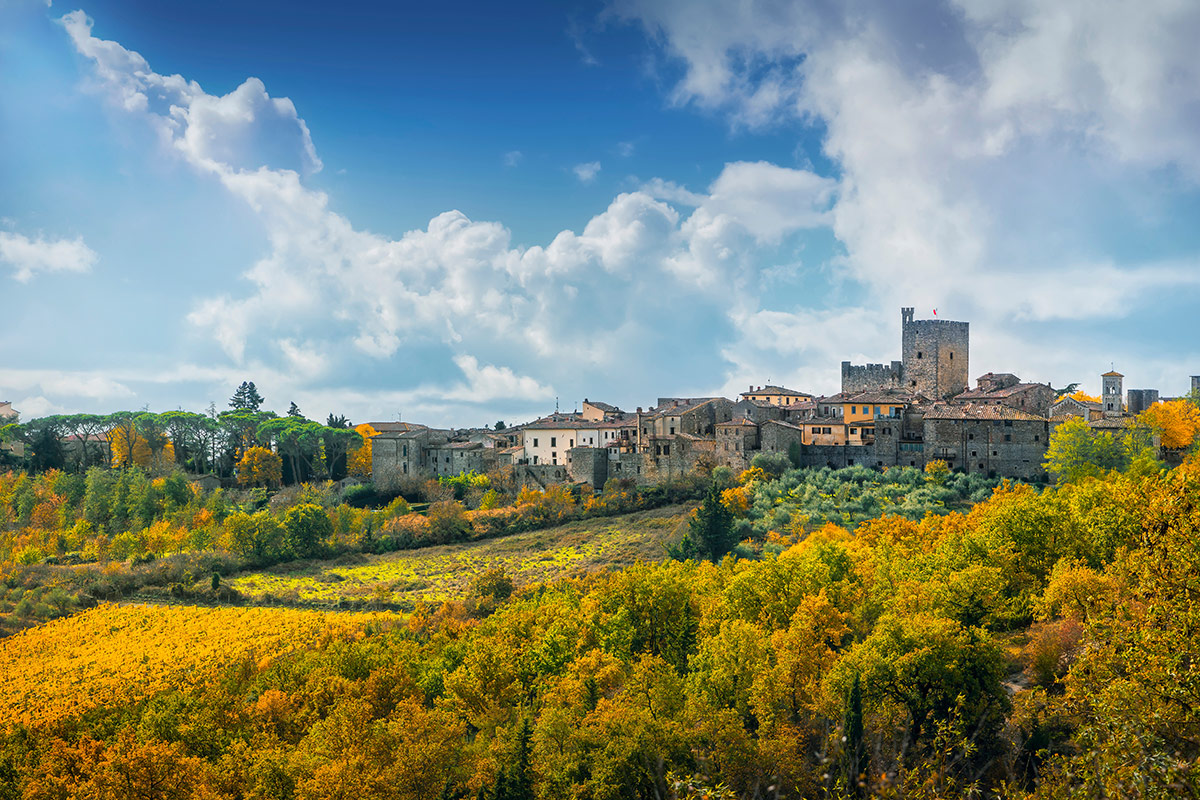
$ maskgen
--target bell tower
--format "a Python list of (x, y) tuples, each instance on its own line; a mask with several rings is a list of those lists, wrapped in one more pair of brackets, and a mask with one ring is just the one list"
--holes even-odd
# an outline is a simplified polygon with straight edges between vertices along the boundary
[(1104, 416), (1109, 417), (1121, 416), (1124, 412), (1123, 393), (1123, 375), (1113, 370), (1102, 375), (1102, 395), (1101, 399)]

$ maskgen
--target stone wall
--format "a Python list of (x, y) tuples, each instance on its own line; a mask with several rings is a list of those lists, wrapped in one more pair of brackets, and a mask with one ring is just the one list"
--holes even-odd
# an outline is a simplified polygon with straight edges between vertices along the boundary
[(597, 488), (602, 488), (608, 479), (609, 453), (608, 448), (598, 447), (577, 447), (568, 450), (568, 473), (572, 482), (577, 483), (586, 483)]
[(822, 467), (839, 468), (850, 466), (874, 466), (874, 459), (875, 451), (873, 445), (804, 445), (802, 449), (802, 466), (818, 468)]
[(890, 365), (878, 364), (854, 365), (844, 360), (841, 364), (841, 392), (846, 393), (856, 393), (881, 389), (894, 389), (903, 387), (903, 370), (901, 361), (892, 361)]

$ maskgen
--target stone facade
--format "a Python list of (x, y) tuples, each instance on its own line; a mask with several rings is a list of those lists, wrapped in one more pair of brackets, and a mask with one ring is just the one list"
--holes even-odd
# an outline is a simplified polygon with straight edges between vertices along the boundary
[(884, 389), (898, 389), (904, 385), (903, 374), (903, 365), (901, 361), (892, 361), (890, 365), (878, 364), (854, 365), (844, 360), (841, 364), (841, 392), (847, 394)]
[(1123, 375), (1115, 371), (1111, 371), (1102, 375), (1102, 390), (1101, 401), (1104, 415), (1110, 417), (1121, 416), (1124, 412), (1123, 389)]
[(1159, 402), (1159, 391), (1156, 389), (1130, 389), (1128, 392), (1128, 413), (1134, 415), (1138, 414)]
[(937, 319), (913, 320), (913, 308), (902, 308), (902, 360), (905, 388), (915, 393), (940, 400), (959, 394), (968, 388), (969, 336), (969, 323)]
[(1044, 477), (1043, 463), (1050, 433), (1050, 424), (1047, 418), (999, 405), (952, 405), (940, 404), (927, 409), (923, 418), (923, 445), (926, 460), (941, 459), (957, 471), (1031, 479)]

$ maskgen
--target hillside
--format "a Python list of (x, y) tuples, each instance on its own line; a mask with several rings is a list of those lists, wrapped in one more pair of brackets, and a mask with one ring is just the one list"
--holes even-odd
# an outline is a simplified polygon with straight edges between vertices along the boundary
[(436, 602), (465, 596), (472, 578), (482, 572), (499, 568), (519, 586), (543, 582), (605, 568), (620, 568), (641, 561), (657, 561), (666, 557), (666, 544), (682, 537), (692, 505), (676, 505), (614, 517), (579, 520), (559, 526), (487, 540), (421, 548), (377, 555), (356, 553), (331, 561), (305, 561), (284, 563), (268, 569), (241, 573), (228, 583), (250, 603), (278, 602), (341, 606), (371, 604), (411, 609), (417, 601)]

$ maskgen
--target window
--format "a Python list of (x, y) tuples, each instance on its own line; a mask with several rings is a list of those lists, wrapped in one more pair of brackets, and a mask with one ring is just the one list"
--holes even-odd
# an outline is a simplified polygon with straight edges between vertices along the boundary
[(556, 447), (556, 437), (552, 436), (550, 440), (550, 446), (552, 447)]
[(538, 438), (535, 437), (533, 440), (533, 447), (538, 447)]
[(663, 445), (663, 449), (662, 447), (664, 457), (665, 456), (669, 456), (670, 454), (670, 446), (669, 444), (667, 445)]
[(1040, 441), (1040, 439), (1039, 435), (1034, 435), (1033, 439), (1036, 442)]
[(1008, 442), (1012, 441), (1012, 437), (1011, 434), (1006, 434), (1005, 437), (1005, 441)]
[(539, 456), (535, 455), (533, 457), (533, 464), (536, 465), (538, 464), (538, 457)]
[(917, 359), (922, 359), (923, 355), (921, 351), (918, 351), (917, 354)]
[(993, 458), (994, 457), (998, 456), (998, 452), (997, 451), (993, 451), (992, 456), (993, 454)]
[(408, 453), (408, 449), (406, 444), (404, 444), (402, 450), (403, 448), (403, 457), (407, 457)]
[(853, 435), (857, 434), (858, 430), (857, 428), (851, 427), (849, 430), (849, 434)]
[(968, 433), (968, 437), (967, 435), (968, 440), (973, 440), (974, 438), (974, 434), (972, 433)]
[(407, 468), (408, 466), (407, 462), (402, 463), (402, 472), (407, 475), (408, 470)]
[(673, 426), (671, 426), (669, 430), (670, 430), (670, 434), (673, 435), (675, 434), (675, 427)]
[(857, 413), (857, 406), (852, 406), (850, 410), (852, 415)]
[(971, 456), (974, 457), (976, 457), (977, 456), (977, 452), (973, 450), (971, 452)]
[(954, 356), (953, 352), (950, 352), (949, 355), (949, 359), (952, 360), (953, 360)]
[(574, 440), (572, 439), (570, 440), (569, 441), (569, 445), (570, 447), (574, 447)]
[(1007, 427), (1012, 427), (1012, 421), (1010, 420), (1005, 420), (1004, 422), (1004, 426)]

